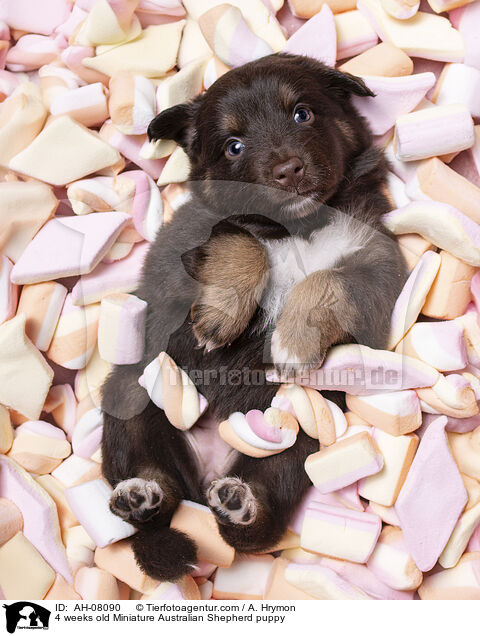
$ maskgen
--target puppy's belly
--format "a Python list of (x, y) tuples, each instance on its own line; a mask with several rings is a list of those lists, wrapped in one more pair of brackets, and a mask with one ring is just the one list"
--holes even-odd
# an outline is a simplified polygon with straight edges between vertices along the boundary
[(197, 462), (200, 480), (203, 488), (207, 488), (210, 484), (212, 480), (226, 475), (230, 467), (237, 457), (238, 452), (221, 439), (218, 433), (219, 420), (213, 417), (209, 410), (190, 430), (184, 433), (191, 447)]
[(267, 252), (270, 267), (269, 282), (260, 303), (264, 311), (264, 321), (262, 327), (267, 329), (271, 326), (276, 324), (289, 293), (293, 287), (315, 271), (330, 269), (336, 266), (340, 260), (364, 248), (368, 241), (372, 239), (376, 231), (369, 226), (337, 210), (330, 223), (321, 229), (313, 232), (307, 240), (296, 236), (274, 240), (262, 240)]

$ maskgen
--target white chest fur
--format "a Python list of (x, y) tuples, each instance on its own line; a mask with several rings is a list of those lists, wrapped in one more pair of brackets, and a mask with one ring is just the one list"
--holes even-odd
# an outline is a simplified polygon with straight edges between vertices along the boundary
[(372, 228), (341, 212), (337, 211), (328, 225), (318, 231), (314, 231), (308, 239), (304, 239), (294, 236), (282, 239), (262, 241), (267, 251), (270, 267), (269, 282), (260, 302), (265, 314), (265, 323), (261, 326), (266, 328), (276, 324), (287, 297), (291, 289), (313, 272), (333, 268), (339, 263), (341, 259), (364, 248), (375, 232)]

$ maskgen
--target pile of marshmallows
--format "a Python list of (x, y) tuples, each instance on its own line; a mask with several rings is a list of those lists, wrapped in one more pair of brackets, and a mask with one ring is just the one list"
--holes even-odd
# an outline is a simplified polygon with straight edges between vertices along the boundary
[[(480, 599), (480, 196), (480, 106), (480, 1), (446, 0), (406, 0), (231, 0), (229, 5), (210, 0), (7, 0), (0, 5), (0, 427), (0, 590), (5, 599), (249, 599)], [(398, 236), (411, 273), (394, 309), (388, 351), (354, 345), (336, 346), (306, 385), (283, 385), (266, 412), (236, 413), (220, 425), (220, 435), (232, 446), (257, 458), (277, 453), (294, 444), (300, 426), (319, 442), (319, 451), (307, 458), (305, 469), (313, 484), (284, 537), (269, 554), (241, 556), (222, 540), (208, 507), (182, 501), (171, 522), (197, 540), (200, 561), (192, 576), (162, 584), (146, 576), (135, 563), (129, 540), (135, 529), (108, 511), (110, 488), (101, 477), (99, 390), (113, 363), (133, 364), (141, 359), (147, 304), (133, 295), (150, 241), (187, 197), (188, 157), (170, 141), (147, 142), (146, 127), (157, 112), (197, 95), (230, 68), (276, 51), (305, 54), (363, 77), (376, 98), (353, 98), (392, 163), (388, 186), (393, 210), (384, 217), (385, 225)], [(189, 430), (208, 405), (187, 376), (160, 351), (139, 381), (178, 429)], [(347, 414), (322, 397), (320, 391), (334, 386), (347, 392)]]

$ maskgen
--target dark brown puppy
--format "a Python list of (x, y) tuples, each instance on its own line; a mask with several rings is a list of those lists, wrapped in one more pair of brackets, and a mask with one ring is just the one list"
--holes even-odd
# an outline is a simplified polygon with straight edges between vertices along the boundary
[(169, 521), (181, 498), (209, 505), (216, 516), (222, 537), (241, 552), (268, 550), (281, 536), (309, 484), (303, 465), (306, 457), (318, 449), (318, 443), (300, 431), (295, 446), (269, 458), (255, 459), (233, 452), (211, 483), (193, 450), (190, 435), (175, 429), (137, 383), (143, 368), (164, 350), (190, 375), (208, 401), (212, 413), (219, 421), (233, 412), (267, 408), (278, 387), (265, 382), (265, 370), (274, 366), (282, 372), (317, 367), (332, 343), (355, 341), (379, 348), (385, 345), (393, 305), (406, 276), (397, 244), (379, 221), (390, 205), (383, 193), (387, 164), (381, 152), (372, 146), (371, 132), (350, 102), (351, 95), (371, 96), (361, 79), (340, 73), (306, 57), (273, 55), (226, 73), (201, 97), (162, 112), (149, 126), (150, 138), (172, 138), (186, 150), (191, 162), (190, 199), (160, 231), (148, 254), (137, 295), (148, 302), (145, 355), (140, 364), (116, 367), (103, 387), (105, 421), (102, 450), (104, 474), (115, 489), (111, 502), (112, 510), (140, 528), (132, 542), (138, 562), (147, 573), (159, 579), (175, 579), (192, 570), (197, 548), (188, 537), (168, 528)]

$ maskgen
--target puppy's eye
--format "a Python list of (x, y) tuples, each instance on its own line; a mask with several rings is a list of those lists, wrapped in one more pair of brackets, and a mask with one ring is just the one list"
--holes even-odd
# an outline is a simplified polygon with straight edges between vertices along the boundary
[(301, 124), (301, 123), (312, 122), (314, 118), (313, 112), (307, 107), (303, 106), (297, 106), (294, 112), (294, 118), (295, 122)]
[(245, 145), (238, 139), (230, 139), (226, 147), (225, 153), (228, 158), (233, 158), (237, 157), (243, 153), (245, 149)]

